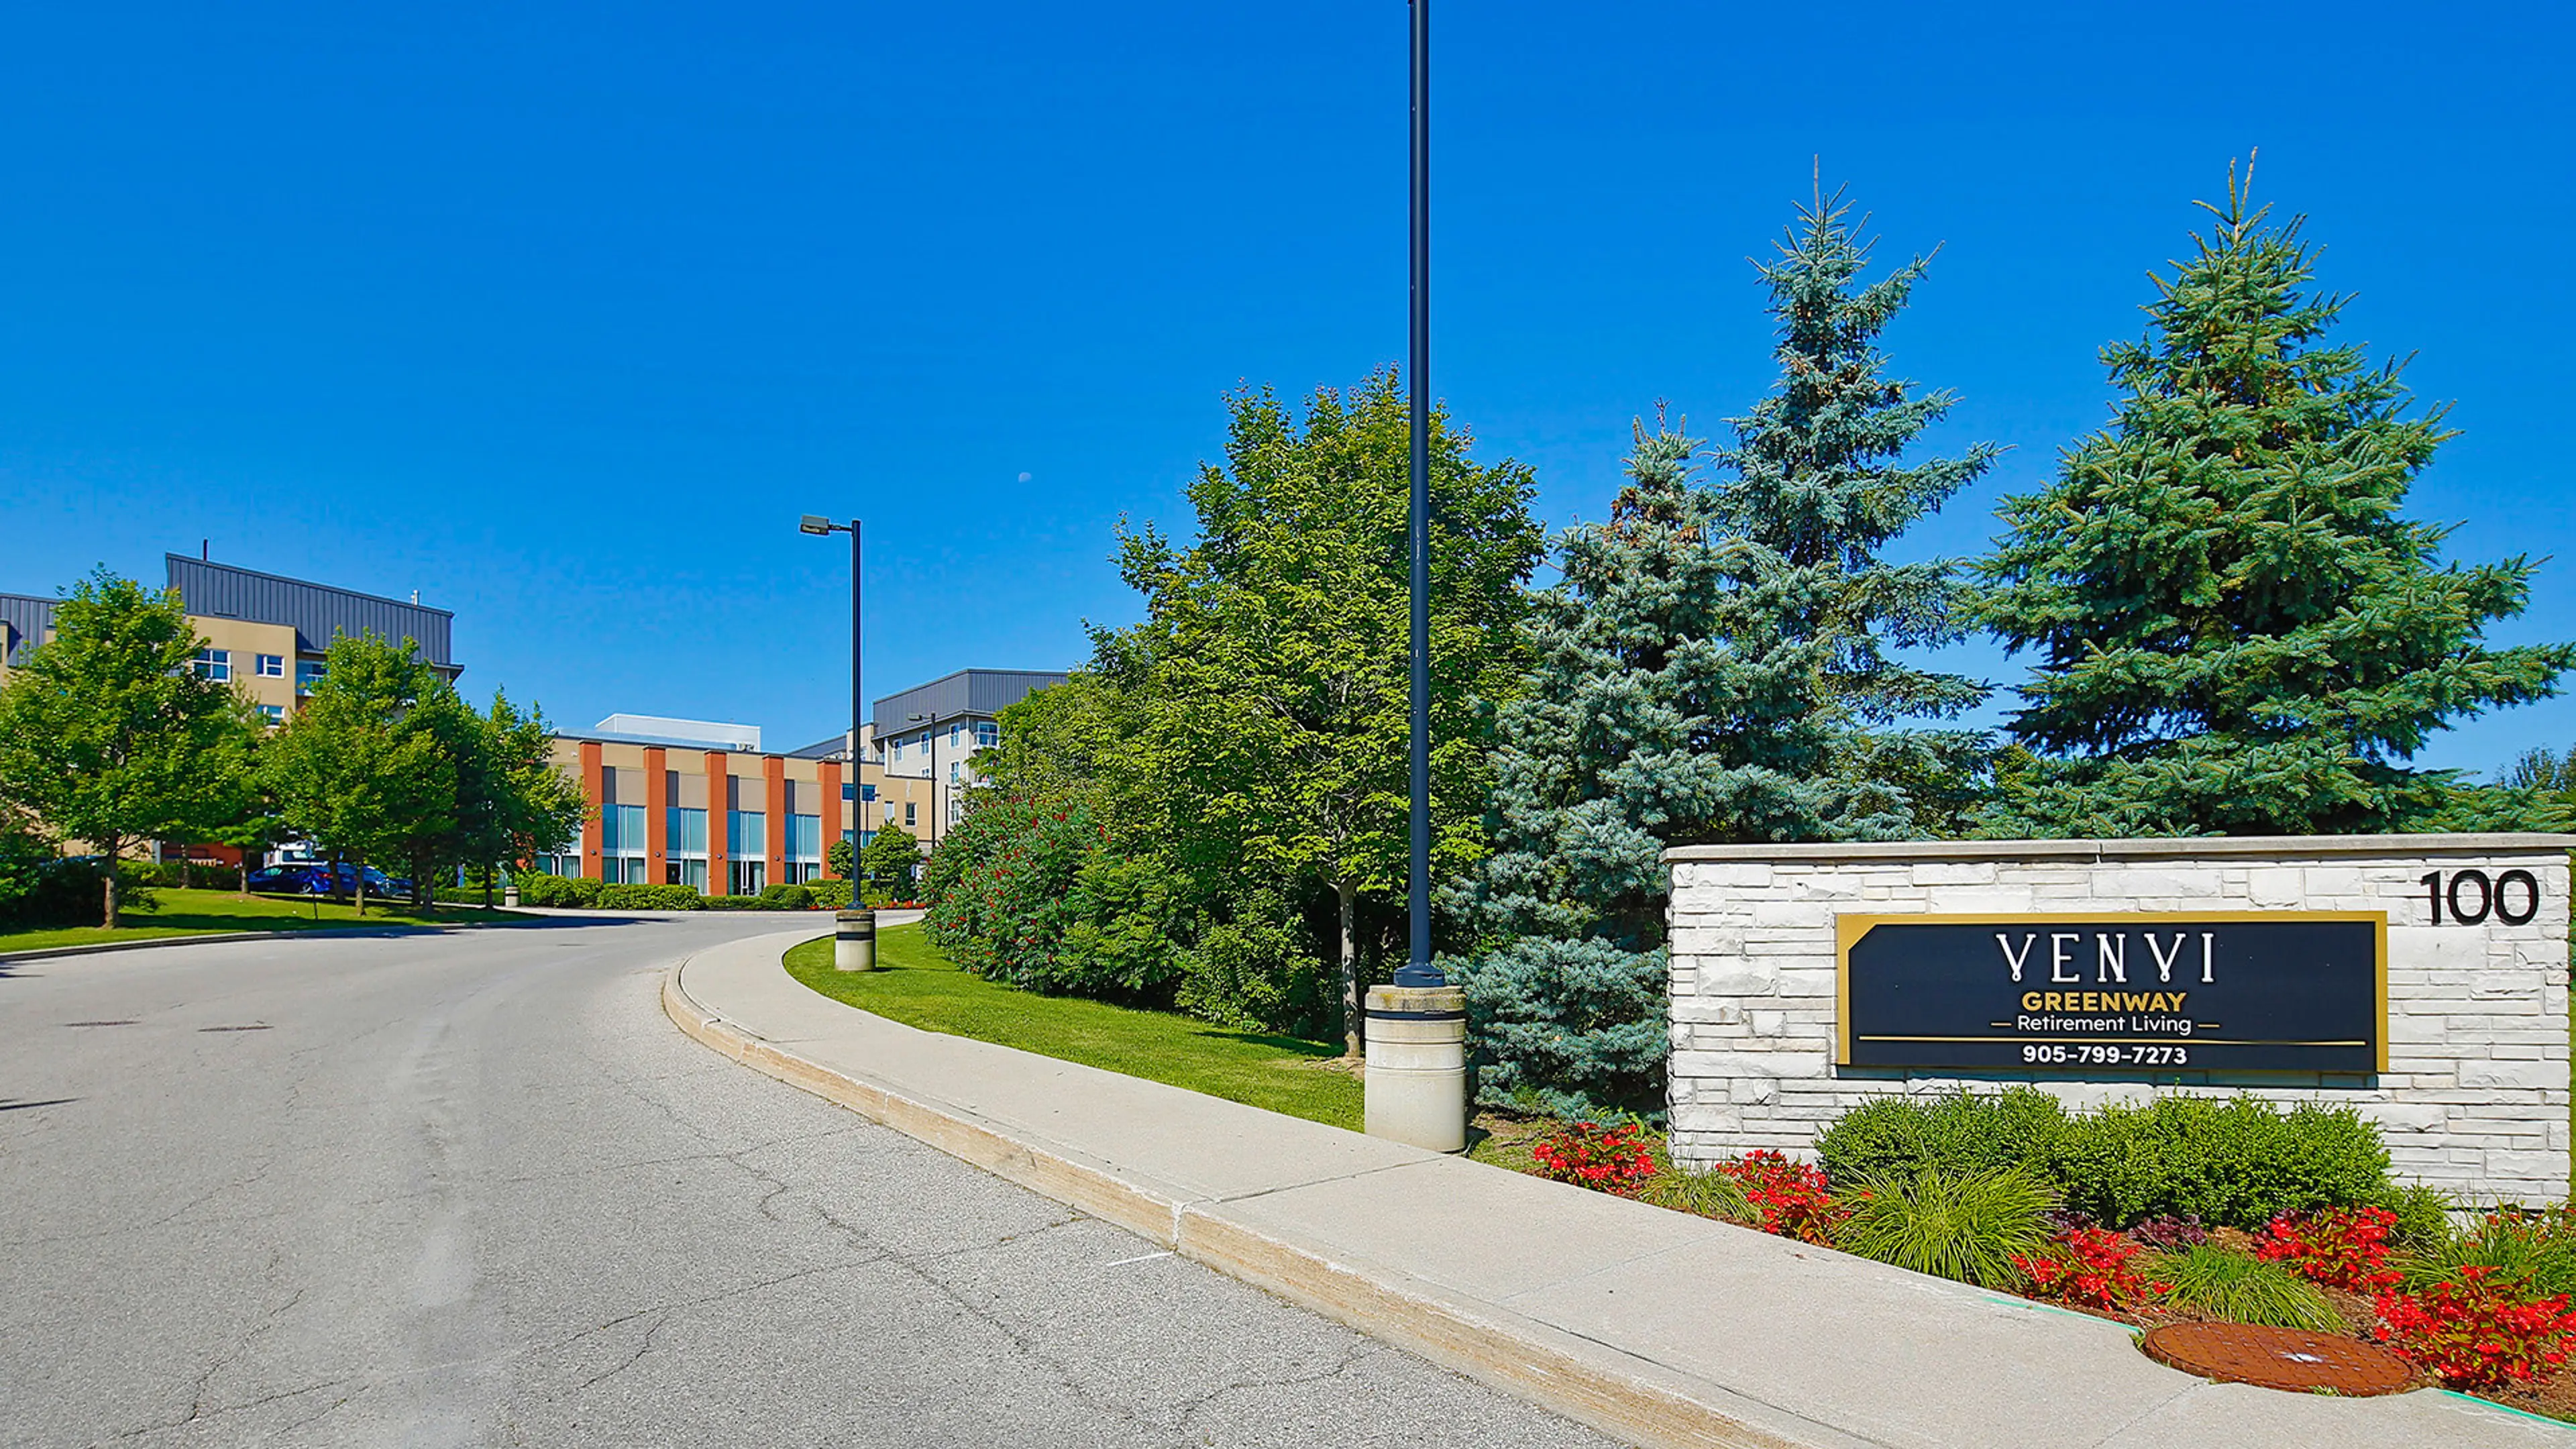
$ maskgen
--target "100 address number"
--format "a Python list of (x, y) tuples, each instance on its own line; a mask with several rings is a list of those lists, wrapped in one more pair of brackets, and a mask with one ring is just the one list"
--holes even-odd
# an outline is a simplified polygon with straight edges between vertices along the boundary
[(2128, 1046), (2085, 1044), (2025, 1044), (2021, 1049), (2025, 1063), (2042, 1064), (2161, 1066), (2187, 1065), (2187, 1049), (2181, 1046), (2157, 1045)]

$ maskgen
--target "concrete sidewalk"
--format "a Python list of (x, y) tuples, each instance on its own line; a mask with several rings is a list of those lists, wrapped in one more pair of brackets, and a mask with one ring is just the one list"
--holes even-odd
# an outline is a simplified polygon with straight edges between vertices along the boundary
[(816, 995), (785, 974), (778, 957), (811, 929), (726, 944), (694, 956), (666, 980), (664, 1006), (683, 1029), (727, 1055), (1284, 1297), (1625, 1439), (1648, 1445), (2169, 1449), (2418, 1449), (2422, 1446), (2571, 1449), (2576, 1431), (2436, 1390), (2356, 1401), (2202, 1382), (2145, 1358), (2122, 1326), (1761, 1234), (1100, 1070), (899, 1025)]

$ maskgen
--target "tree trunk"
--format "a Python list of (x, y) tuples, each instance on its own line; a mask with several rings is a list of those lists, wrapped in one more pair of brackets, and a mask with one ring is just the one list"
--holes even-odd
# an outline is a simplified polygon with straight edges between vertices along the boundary
[(187, 889), (192, 887), (191, 859), (189, 853), (189, 847), (183, 845), (180, 856), (180, 870), (179, 874), (180, 888)]
[(493, 907), (493, 892), (495, 868), (488, 864), (483, 869), (483, 908), (488, 911)]
[(1347, 1055), (1355, 1059), (1364, 1055), (1364, 1034), (1359, 966), (1354, 924), (1355, 888), (1346, 880), (1336, 880), (1334, 884), (1337, 900), (1341, 990)]
[(103, 902), (103, 926), (112, 932), (119, 924), (118, 865), (121, 841), (112, 837), (104, 845)]
[(240, 851), (238, 890), (241, 899), (248, 900), (250, 896), (248, 880), (253, 868), (250, 863), (254, 847), (243, 845)]

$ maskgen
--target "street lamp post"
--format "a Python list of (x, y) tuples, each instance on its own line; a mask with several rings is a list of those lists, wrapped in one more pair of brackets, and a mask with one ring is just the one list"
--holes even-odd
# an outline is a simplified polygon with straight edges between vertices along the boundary
[[(864, 806), (864, 790), (858, 787), (862, 771), (861, 735), (863, 683), (862, 666), (862, 542), (860, 521), (854, 519), (847, 525), (836, 524), (821, 516), (803, 515), (798, 530), (809, 536), (827, 536), (838, 531), (849, 534), (851, 542), (851, 620), (850, 687), (851, 711), (846, 753), (851, 767), (850, 781), (859, 806)], [(864, 831), (863, 807), (857, 814), (861, 823), (853, 832), (854, 839)]]
[(1429, 482), (1429, 0), (1410, 0), (1410, 375), (1408, 548), (1410, 580), (1410, 829), (1408, 958), (1389, 985), (1370, 989), (1365, 1002), (1367, 1060), (1364, 1081), (1364, 1131), (1435, 1151), (1456, 1152), (1466, 1148), (1466, 1019), (1464, 990), (1450, 984), (1432, 958), (1429, 889), (1430, 801), (1429, 753), (1430, 648)]
[(943, 802), (942, 783), (938, 774), (938, 726), (940, 717), (934, 711), (927, 714), (912, 714), (907, 716), (908, 722), (926, 723), (929, 727), (926, 733), (929, 741), (930, 759), (929, 782), (932, 786), (932, 820), (930, 824), (929, 841), (931, 848), (936, 848), (941, 820)]

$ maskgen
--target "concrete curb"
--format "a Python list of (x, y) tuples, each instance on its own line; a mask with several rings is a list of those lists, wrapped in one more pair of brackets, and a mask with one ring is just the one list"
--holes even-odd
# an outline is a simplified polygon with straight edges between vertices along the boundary
[(214, 932), (0, 953), (0, 964), (210, 943), (319, 938), (347, 938), (442, 934), (490, 928), (481, 926), (417, 926), (389, 925), (381, 927), (322, 928), (294, 931)]
[(1657, 1449), (2060, 1449), (2407, 1449), (2435, 1445), (2568, 1449), (2569, 1428), (2449, 1393), (2338, 1400), (2199, 1381), (2144, 1358), (2122, 1326), (1895, 1268), (994, 1044), (926, 1032), (820, 997), (786, 975), (777, 956), (809, 931), (725, 941), (692, 954), (664, 975), (661, 1005), (682, 1031), (728, 1058), (868, 1117), (993, 1174), (1140, 1234), (1171, 1251), (1625, 1441)]
[(691, 1037), (737, 1062), (860, 1114), (1033, 1191), (1129, 1229), (1168, 1249), (1443, 1365), (1628, 1441), (1658, 1449), (1843, 1449), (1857, 1442), (1814, 1425), (1815, 1436), (1788, 1436), (1720, 1414), (1660, 1379), (1657, 1365), (1511, 1315), (1473, 1312), (1424, 1285), (1396, 1281), (1211, 1214), (1212, 1203), (1190, 1201), (1124, 1179), (1101, 1166), (1021, 1140), (961, 1107), (917, 1098), (894, 1088), (821, 1066), (726, 1021), (691, 997), (682, 981), (686, 959), (666, 974), (662, 995), (665, 1013)]

